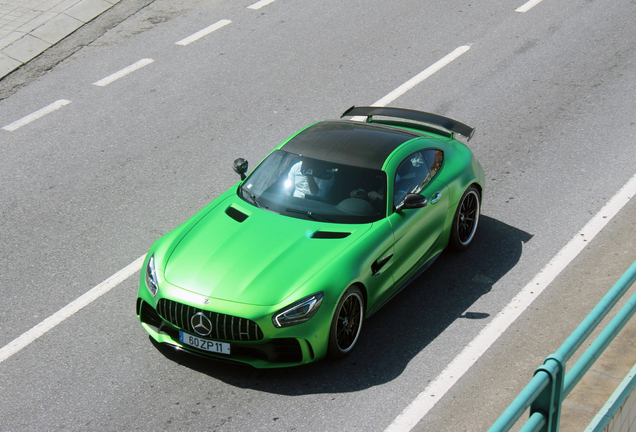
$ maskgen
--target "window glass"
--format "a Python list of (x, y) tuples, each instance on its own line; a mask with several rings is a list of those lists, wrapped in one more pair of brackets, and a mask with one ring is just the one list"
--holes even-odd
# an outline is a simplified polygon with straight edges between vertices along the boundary
[(436, 174), (440, 170), (443, 160), (443, 154), (442, 150), (428, 149), (414, 153), (409, 156), (401, 163), (396, 172), (394, 192), (394, 206), (398, 206), (403, 200), (407, 193), (420, 193)]
[(386, 176), (384, 171), (330, 162), (284, 151), (279, 149), (267, 157), (245, 181), (239, 191), (239, 196), (252, 205), (291, 217), (339, 223), (366, 223), (378, 220), (386, 216)]

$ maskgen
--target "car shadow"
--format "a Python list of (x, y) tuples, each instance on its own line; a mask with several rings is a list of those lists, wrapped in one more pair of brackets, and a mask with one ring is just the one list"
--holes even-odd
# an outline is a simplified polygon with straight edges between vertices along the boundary
[(521, 257), (522, 245), (531, 239), (532, 235), (492, 218), (482, 215), (479, 230), (471, 247), (464, 253), (443, 252), (434, 264), (366, 322), (355, 350), (343, 360), (338, 361), (327, 359), (311, 364), (292, 368), (259, 370), (248, 366), (220, 362), (176, 351), (164, 345), (154, 344), (164, 356), (186, 367), (236, 387), (284, 395), (352, 392), (387, 383), (400, 375), (412, 359), (454, 322), (459, 319), (486, 319), (489, 314), (475, 310), (466, 311), (483, 295), (491, 290), (494, 284), (514, 267)]

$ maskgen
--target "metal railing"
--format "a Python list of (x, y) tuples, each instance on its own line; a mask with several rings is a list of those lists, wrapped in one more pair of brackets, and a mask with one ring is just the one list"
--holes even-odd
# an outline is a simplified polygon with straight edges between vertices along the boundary
[(624, 430), (620, 428), (627, 422), (633, 421), (633, 417), (636, 413), (634, 409), (636, 405), (634, 399), (634, 391), (636, 388), (636, 365), (635, 365), (610, 397), (608, 401), (584, 431), (586, 432), (594, 432), (613, 431)]
[(636, 293), (632, 296), (579, 359), (566, 375), (565, 371), (566, 363), (633, 284), (636, 280), (636, 261), (630, 267), (554, 354), (547, 357), (543, 365), (536, 370), (533, 378), (492, 426), (488, 432), (509, 431), (528, 408), (530, 408), (530, 416), (520, 432), (558, 432), (562, 401), (569, 395), (572, 390), (634, 314), (636, 310)]

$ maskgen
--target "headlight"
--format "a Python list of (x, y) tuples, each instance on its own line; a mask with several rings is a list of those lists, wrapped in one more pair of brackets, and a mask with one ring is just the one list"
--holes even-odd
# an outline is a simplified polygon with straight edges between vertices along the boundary
[(320, 292), (302, 299), (286, 307), (274, 315), (272, 319), (274, 325), (278, 328), (295, 325), (306, 322), (316, 313), (322, 302), (324, 294)]
[(158, 286), (157, 277), (154, 259), (154, 253), (148, 261), (145, 275), (146, 285), (153, 296), (156, 296), (158, 290)]

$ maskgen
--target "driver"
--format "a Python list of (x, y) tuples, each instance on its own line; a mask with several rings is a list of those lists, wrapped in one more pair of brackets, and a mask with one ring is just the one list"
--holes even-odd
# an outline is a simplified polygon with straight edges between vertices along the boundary
[(305, 198), (305, 195), (311, 195), (323, 197), (330, 191), (335, 179), (334, 176), (335, 169), (329, 169), (328, 165), (323, 161), (311, 159), (305, 159), (292, 166), (288, 174), (287, 185), (293, 189), (293, 196), (299, 198)]
[(354, 190), (350, 194), (350, 198), (366, 199), (372, 203), (377, 202), (383, 202), (386, 191), (386, 186), (382, 176), (376, 175), (373, 179), (366, 178), (362, 179), (365, 181), (364, 187)]

